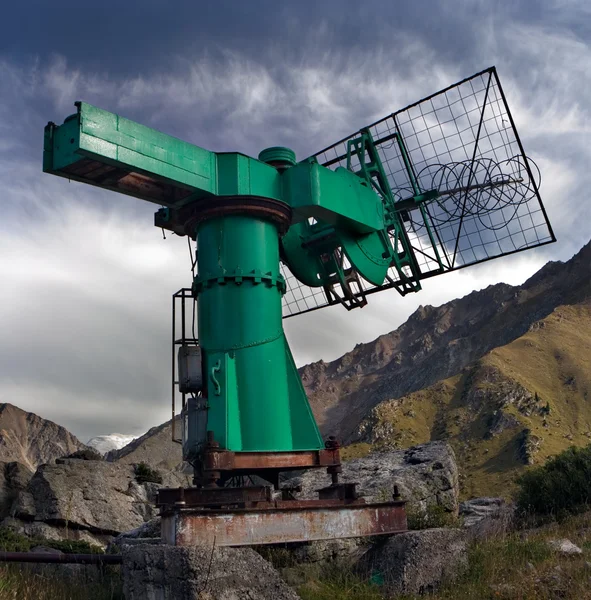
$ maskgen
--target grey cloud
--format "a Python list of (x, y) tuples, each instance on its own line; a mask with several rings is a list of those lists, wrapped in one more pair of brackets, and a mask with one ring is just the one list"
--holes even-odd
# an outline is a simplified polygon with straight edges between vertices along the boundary
[[(40, 173), (42, 127), (49, 119), (59, 122), (73, 110), (73, 102), (80, 98), (213, 150), (239, 150), (255, 155), (267, 145), (290, 145), (303, 158), (383, 115), (493, 63), (497, 65), (526, 148), (544, 170), (543, 195), (560, 243), (429, 281), (420, 294), (403, 298), (389, 291), (372, 298), (367, 308), (349, 313), (338, 307), (286, 321), (286, 330), (299, 365), (323, 357), (328, 360), (399, 325), (421, 304), (438, 304), (500, 280), (521, 283), (548, 259), (567, 258), (588, 239), (589, 204), (585, 195), (590, 183), (587, 136), (591, 117), (591, 91), (582, 85), (591, 53), (588, 32), (580, 22), (585, 3), (545, 3), (534, 9), (526, 2), (405, 3), (375, 2), (348, 5), (332, 2), (298, 3), (296, 10), (277, 3), (218, 3), (198, 20), (187, 6), (163, 19), (158, 2), (146, 3), (129, 29), (132, 12), (125, 4), (113, 18), (107, 1), (93, 16), (94, 26), (80, 27), (78, 3), (74, 14), (64, 2), (59, 13), (40, 2), (37, 16), (44, 24), (29, 23), (26, 48), (9, 32), (0, 30), (4, 52), (0, 52), (0, 204), (4, 213), (0, 225), (0, 397), (63, 423), (83, 438), (115, 430), (137, 434), (168, 417), (170, 293), (190, 283), (186, 241), (170, 237), (165, 242), (152, 226), (153, 206)], [(21, 7), (15, 6), (15, 23), (22, 22)]]

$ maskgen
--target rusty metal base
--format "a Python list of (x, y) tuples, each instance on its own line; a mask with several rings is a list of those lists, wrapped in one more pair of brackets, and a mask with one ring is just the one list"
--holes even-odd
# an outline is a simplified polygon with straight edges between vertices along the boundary
[[(195, 487), (159, 489), (157, 503), (161, 511), (161, 539), (166, 544), (182, 546), (200, 545), (237, 546), (298, 542), (392, 534), (405, 531), (407, 527), (404, 505), (395, 488), (392, 502), (368, 505), (357, 495), (355, 483), (339, 483), (339, 475), (342, 471), (338, 443), (333, 436), (328, 439), (325, 449), (287, 452), (233, 452), (219, 447), (212, 432), (208, 432), (208, 444), (195, 463)], [(295, 494), (300, 490), (287, 486), (280, 488), (279, 477), (282, 472), (301, 469), (315, 469), (324, 467), (331, 478), (331, 484), (318, 490), (318, 500), (297, 500)], [(253, 474), (273, 485), (244, 485), (244, 477), (252, 479)]]
[(265, 452), (236, 452), (221, 448), (218, 443), (214, 440), (212, 432), (208, 432), (208, 442), (197, 461), (193, 462), (195, 470), (194, 483), (200, 487), (213, 487), (220, 485), (235, 477), (255, 475), (273, 484), (275, 488), (279, 487), (279, 474), (295, 470), (326, 468), (329, 474), (334, 475), (333, 482), (338, 482), (338, 475), (341, 471), (340, 448), (338, 443), (333, 436), (329, 438), (324, 449), (303, 451)]
[(368, 505), (360, 499), (346, 504), (338, 500), (276, 501), (273, 508), (221, 510), (176, 508), (163, 511), (161, 530), (162, 541), (167, 544), (182, 546), (200, 545), (217, 546), (243, 546), (312, 541), (399, 533), (407, 530), (404, 502), (398, 501)]

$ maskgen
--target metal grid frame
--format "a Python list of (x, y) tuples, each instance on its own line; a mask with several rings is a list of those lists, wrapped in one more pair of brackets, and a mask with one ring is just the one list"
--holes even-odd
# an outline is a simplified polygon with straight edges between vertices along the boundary
[[(420, 270), (419, 280), (553, 242), (555, 238), (539, 193), (540, 175), (536, 165), (526, 156), (495, 67), (491, 67), (385, 117), (368, 127), (381, 160)], [(310, 288), (302, 284), (282, 265), (288, 288), (283, 305), (286, 318), (338, 303), (328, 298), (323, 288)], [(346, 166), (348, 141), (359, 136), (357, 132), (315, 154), (319, 163), (330, 168)], [(360, 300), (369, 294), (394, 287), (400, 280), (398, 272), (391, 268), (384, 284), (376, 286), (361, 279), (361, 289), (355, 294)], [(419, 204), (412, 198), (434, 189), (438, 190), (438, 198)], [(351, 165), (354, 170), (360, 167), (359, 157), (353, 155)]]

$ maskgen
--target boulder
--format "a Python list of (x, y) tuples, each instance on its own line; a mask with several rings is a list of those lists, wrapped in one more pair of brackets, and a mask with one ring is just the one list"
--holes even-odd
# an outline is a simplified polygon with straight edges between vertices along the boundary
[(167, 600), (173, 598), (188, 600), (296, 600), (300, 597), (280, 578), (276, 570), (254, 550), (247, 548), (205, 547), (180, 547), (160, 545), (138, 545), (122, 547), (123, 563), (122, 567), (123, 589), (126, 600)]
[(23, 464), (14, 461), (12, 462), (0, 462), (0, 518), (8, 516), (12, 505), (19, 492), (25, 489), (34, 473)]
[(441, 528), (406, 532), (379, 542), (365, 555), (362, 567), (373, 580), (381, 584), (386, 597), (395, 597), (399, 595), (429, 594), (435, 591), (443, 581), (453, 580), (466, 569), (468, 562), (467, 556), (468, 538), (466, 530)]
[(578, 555), (582, 554), (582, 550), (568, 539), (560, 539), (556, 540), (550, 540), (548, 543), (551, 548), (557, 552), (564, 555)]
[(122, 545), (153, 544), (157, 544), (162, 543), (161, 538), (161, 520), (159, 516), (144, 523), (138, 527), (130, 531), (124, 532), (115, 537), (110, 544), (109, 547), (118, 553)]
[(16, 516), (23, 520), (36, 521), (99, 533), (115, 535), (135, 528), (153, 517), (155, 511), (153, 504), (157, 484), (138, 484), (134, 478), (134, 469), (132, 465), (73, 459), (58, 459), (57, 464), (47, 464), (39, 467), (26, 489), (19, 494), (13, 510)]
[(459, 513), (463, 518), (465, 527), (470, 527), (476, 524), (481, 520), (498, 514), (506, 504), (504, 498), (482, 497), (468, 500), (461, 503), (459, 509)]
[[(458, 469), (454, 452), (450, 445), (443, 441), (436, 441), (401, 450), (372, 453), (365, 457), (344, 462), (341, 482), (358, 482), (358, 492), (369, 501), (381, 502), (392, 499), (393, 489), (396, 485), (402, 499), (408, 501), (408, 509), (424, 511), (428, 506), (435, 505), (441, 506), (446, 510), (457, 515), (459, 506), (458, 500), (459, 492)], [(328, 485), (331, 481), (324, 470), (306, 471), (301, 476), (288, 481), (289, 485), (298, 484), (302, 489), (302, 498), (316, 498), (315, 490)]]
[(489, 537), (503, 534), (510, 530), (513, 526), (515, 513), (515, 508), (512, 504), (507, 504), (503, 498), (483, 497), (471, 499), (461, 503), (459, 513), (463, 520), (464, 526), (468, 528), (472, 537)]
[(294, 561), (298, 563), (324, 563), (337, 562), (342, 563), (353, 562), (361, 556), (369, 546), (367, 538), (349, 538), (347, 539), (340, 539), (316, 541), (304, 544), (296, 544), (291, 551)]

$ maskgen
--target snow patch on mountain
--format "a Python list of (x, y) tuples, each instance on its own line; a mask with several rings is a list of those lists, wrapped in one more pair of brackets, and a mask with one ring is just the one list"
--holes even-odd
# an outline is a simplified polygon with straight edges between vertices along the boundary
[(124, 434), (114, 433), (107, 435), (102, 435), (91, 438), (87, 443), (87, 445), (95, 449), (103, 455), (112, 450), (119, 450), (137, 438), (137, 436)]

